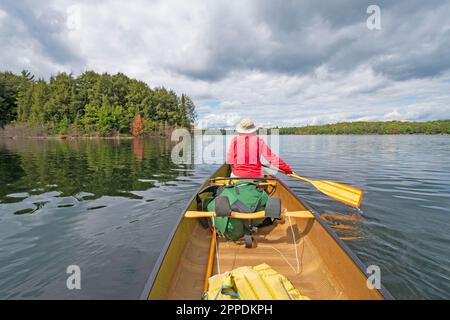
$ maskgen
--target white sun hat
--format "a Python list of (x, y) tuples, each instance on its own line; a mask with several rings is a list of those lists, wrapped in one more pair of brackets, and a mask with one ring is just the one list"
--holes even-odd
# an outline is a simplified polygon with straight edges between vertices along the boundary
[(258, 129), (252, 120), (248, 118), (245, 118), (241, 120), (241, 122), (237, 125), (236, 130), (237, 132), (242, 134), (249, 133), (253, 133), (257, 131)]

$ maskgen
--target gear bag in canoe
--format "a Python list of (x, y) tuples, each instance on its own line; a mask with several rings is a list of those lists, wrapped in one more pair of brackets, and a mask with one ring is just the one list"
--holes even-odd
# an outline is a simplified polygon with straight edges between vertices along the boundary
[[(226, 197), (228, 200), (231, 210), (243, 213), (253, 213), (257, 211), (264, 210), (269, 198), (268, 194), (263, 190), (257, 187), (257, 183), (245, 181), (241, 181), (229, 185), (225, 185), (210, 189), (206, 189), (202, 192), (211, 192), (212, 196), (205, 199), (203, 203), (204, 208), (208, 211), (219, 211), (218, 206), (223, 205), (224, 201), (219, 201), (219, 198)], [(271, 222), (271, 218), (251, 220), (232, 219), (227, 217), (214, 217), (214, 224), (217, 231), (229, 239), (236, 241), (243, 237), (246, 233), (250, 233), (253, 227), (257, 227), (263, 223), (267, 219)]]

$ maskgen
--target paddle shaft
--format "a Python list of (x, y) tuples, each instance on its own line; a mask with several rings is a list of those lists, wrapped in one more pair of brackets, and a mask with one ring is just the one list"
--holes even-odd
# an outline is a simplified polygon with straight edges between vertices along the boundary
[[(280, 169), (279, 170), (280, 172), (296, 179), (304, 181), (313, 185), (317, 189), (323, 193), (334, 199), (351, 206), (359, 207), (362, 201), (363, 191), (358, 189), (354, 187), (343, 184), (334, 182), (321, 180), (317, 181), (312, 180), (299, 176), (294, 173), (289, 174)], [(276, 170), (269, 166), (264, 165), (265, 167)]]
[(280, 171), (289, 176), (297, 179), (300, 180), (310, 183), (311, 183), (313, 182), (309, 179), (299, 176), (295, 174), (287, 174), (284, 172), (280, 170)]
[(209, 278), (211, 277), (213, 269), (216, 241), (216, 230), (214, 227), (212, 233), (212, 238), (210, 244), (210, 249), (208, 259), (207, 269), (206, 269), (204, 281), (204, 287), (203, 292), (205, 293), (208, 291), (209, 287)]
[(263, 167), (267, 168), (272, 170), (279, 171), (285, 175), (295, 178), (299, 180), (301, 180), (309, 183), (313, 183), (313, 181), (309, 179), (299, 176), (293, 173), (291, 174), (289, 174), (282, 170), (278, 168), (273, 167), (269, 165), (262, 164)]

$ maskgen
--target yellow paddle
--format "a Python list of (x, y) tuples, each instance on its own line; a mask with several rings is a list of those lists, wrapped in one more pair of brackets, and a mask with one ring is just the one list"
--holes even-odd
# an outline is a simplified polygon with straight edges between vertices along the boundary
[(363, 196), (363, 191), (354, 187), (347, 185), (335, 182), (323, 180), (312, 180), (299, 176), (295, 173), (291, 174), (287, 174), (281, 170), (279, 171), (293, 178), (307, 182), (313, 185), (317, 189), (328, 196), (341, 202), (354, 207), (359, 207), (361, 204)]
[(323, 180), (312, 180), (299, 176), (295, 174), (288, 174), (290, 177), (307, 182), (313, 185), (317, 189), (328, 196), (346, 204), (351, 206), (358, 207), (360, 206), (362, 201), (363, 195), (363, 191), (354, 187), (347, 185), (335, 182)]

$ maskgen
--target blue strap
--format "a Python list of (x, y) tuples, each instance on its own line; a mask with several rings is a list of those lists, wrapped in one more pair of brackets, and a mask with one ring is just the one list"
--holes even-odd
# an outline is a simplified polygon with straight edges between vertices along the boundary
[[(217, 300), (218, 297), (221, 292), (223, 296), (224, 295), (231, 296), (237, 298), (239, 300), (241, 300), (239, 295), (235, 290), (233, 287), (227, 286), (222, 286), (218, 291), (214, 299), (215, 300)], [(234, 291), (232, 292), (223, 292), (224, 289), (228, 289)]]

